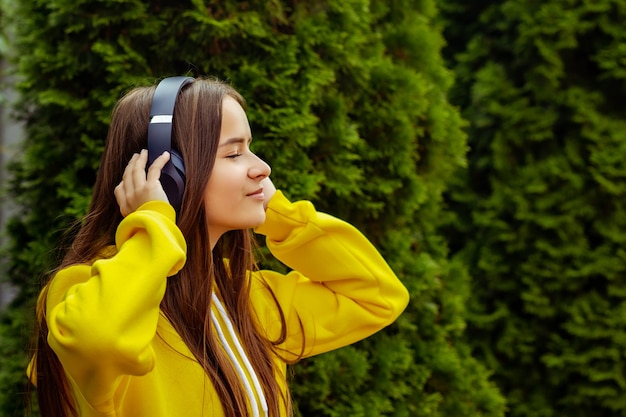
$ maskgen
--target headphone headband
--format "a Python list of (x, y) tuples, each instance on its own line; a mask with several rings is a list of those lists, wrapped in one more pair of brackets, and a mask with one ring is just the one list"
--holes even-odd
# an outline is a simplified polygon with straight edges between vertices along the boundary
[(148, 128), (148, 165), (151, 165), (157, 157), (165, 151), (171, 152), (171, 145), (172, 123), (175, 104), (179, 93), (183, 86), (194, 80), (190, 77), (177, 76), (163, 79), (157, 86), (153, 99), (150, 112), (150, 122)]

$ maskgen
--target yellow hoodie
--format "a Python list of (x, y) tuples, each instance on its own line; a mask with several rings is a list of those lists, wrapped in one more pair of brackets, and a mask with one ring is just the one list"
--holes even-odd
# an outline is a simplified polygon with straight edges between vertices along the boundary
[[(51, 282), (47, 296), (46, 317), (49, 330), (48, 342), (61, 361), (71, 386), (81, 417), (182, 417), (223, 416), (220, 402), (210, 381), (180, 337), (158, 308), (166, 288), (167, 278), (177, 273), (185, 263), (186, 244), (175, 222), (175, 213), (167, 203), (154, 201), (145, 204), (122, 220), (116, 234), (116, 253), (112, 258), (96, 260), (92, 265), (75, 265), (58, 272)], [(262, 328), (271, 340), (275, 340), (280, 331), (280, 318), (267, 288), (271, 288), (284, 312), (287, 325), (287, 339), (281, 348), (294, 355), (311, 356), (342, 347), (367, 337), (393, 322), (408, 304), (408, 293), (384, 260), (367, 239), (352, 226), (331, 216), (316, 212), (312, 204), (306, 201), (290, 203), (279, 190), (269, 203), (266, 222), (255, 231), (266, 236), (268, 246), (273, 255), (294, 270), (286, 275), (271, 271), (253, 272), (251, 287), (251, 301)], [(252, 415), (263, 415), (263, 399), (238, 339), (218, 298), (214, 297), (212, 311), (215, 328), (248, 389)], [(279, 383), (285, 388), (285, 362), (276, 356), (281, 372)]]

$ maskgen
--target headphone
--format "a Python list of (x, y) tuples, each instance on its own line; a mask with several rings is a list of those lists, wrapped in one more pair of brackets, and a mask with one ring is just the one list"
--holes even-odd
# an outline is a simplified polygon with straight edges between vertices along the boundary
[(186, 177), (184, 163), (182, 157), (178, 151), (173, 150), (171, 141), (173, 114), (177, 97), (183, 86), (195, 80), (190, 77), (177, 76), (163, 79), (157, 86), (151, 106), (147, 140), (148, 154), (148, 167), (165, 151), (170, 152), (170, 159), (161, 172), (160, 181), (170, 203), (178, 213), (181, 207)]

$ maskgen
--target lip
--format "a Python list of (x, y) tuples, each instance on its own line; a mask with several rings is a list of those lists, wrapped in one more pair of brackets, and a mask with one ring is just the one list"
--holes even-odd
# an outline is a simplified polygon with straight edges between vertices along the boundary
[(259, 189), (246, 195), (247, 197), (251, 197), (263, 201), (265, 197), (264, 195), (263, 188), (259, 188)]

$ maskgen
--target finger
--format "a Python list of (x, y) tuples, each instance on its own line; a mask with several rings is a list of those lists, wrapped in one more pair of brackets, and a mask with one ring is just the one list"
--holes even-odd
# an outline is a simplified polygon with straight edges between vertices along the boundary
[(124, 191), (123, 190), (123, 182), (120, 182), (114, 189), (114, 195), (119, 206), (121, 202), (121, 201), (123, 198), (122, 196)]
[(162, 170), (167, 163), (170, 159), (170, 153), (166, 151), (158, 157), (153, 163), (148, 170), (147, 179), (149, 181), (155, 181), (159, 180)]
[(125, 168), (123, 175), (123, 179), (129, 179), (134, 166), (134, 162), (138, 155), (137, 153), (134, 153)]
[(126, 167), (123, 174), (122, 179), (122, 184), (120, 184), (127, 192), (128, 188), (132, 186), (132, 180), (133, 170), (135, 165), (135, 161), (138, 157), (138, 153), (135, 153), (131, 158)]
[(133, 182), (134, 187), (138, 190), (142, 188), (146, 181), (146, 173), (145, 169), (148, 157), (147, 150), (143, 149), (139, 155), (136, 159), (132, 170)]
[(127, 215), (127, 211), (126, 196), (124, 188), (124, 183), (123, 181), (115, 187), (114, 191), (114, 195), (120, 209), (120, 213), (125, 217)]
[(276, 188), (269, 176), (265, 178), (260, 182), (260, 183), (263, 188), (264, 195), (265, 195), (264, 203), (264, 207), (266, 210), (269, 203), (269, 202), (272, 198), (276, 192)]

